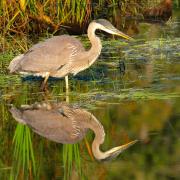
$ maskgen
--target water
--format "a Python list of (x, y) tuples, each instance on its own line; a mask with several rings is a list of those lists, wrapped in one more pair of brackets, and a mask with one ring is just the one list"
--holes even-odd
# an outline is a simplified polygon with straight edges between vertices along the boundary
[[(180, 146), (179, 135), (180, 125), (179, 121), (180, 109), (179, 111), (180, 103), (179, 99), (180, 95), (179, 77), (180, 63), (180, 45), (178, 12), (166, 26), (142, 24), (138, 26), (140, 33), (134, 36), (135, 40), (130, 42), (122, 41), (118, 38), (114, 40), (103, 37), (102, 39), (103, 47), (102, 54), (96, 63), (88, 69), (74, 77), (70, 77), (70, 87), (69, 102), (77, 107), (85, 109), (93, 114), (103, 126), (106, 134), (105, 141), (101, 147), (103, 151), (136, 139), (140, 140), (136, 144), (120, 154), (115, 160), (108, 162), (98, 162), (93, 156), (91, 150), (91, 144), (94, 138), (92, 131), (89, 131), (84, 139), (76, 144), (72, 145), (64, 145), (53, 142), (33, 132), (31, 128), (17, 123), (14, 119), (9, 111), (12, 105), (18, 108), (22, 105), (30, 105), (34, 103), (43, 101), (51, 103), (66, 101), (65, 86), (64, 80), (50, 79), (49, 84), (49, 92), (45, 93), (41, 92), (39, 88), (41, 80), (30, 77), (22, 78), (17, 75), (9, 75), (6, 68), (10, 60), (14, 55), (11, 53), (1, 55), (0, 78), (0, 179), (99, 179), (179, 179), (180, 165), (179, 161), (180, 157)], [(78, 37), (83, 40), (85, 45), (88, 46), (88, 42), (86, 37)]]

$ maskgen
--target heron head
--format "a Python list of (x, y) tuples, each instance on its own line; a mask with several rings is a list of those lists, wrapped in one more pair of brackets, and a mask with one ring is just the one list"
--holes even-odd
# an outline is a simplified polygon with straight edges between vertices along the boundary
[(110, 34), (120, 36), (124, 38), (129, 40), (132, 39), (132, 38), (122, 32), (117, 29), (108, 21), (104, 19), (98, 19), (93, 21), (95, 24), (96, 22), (97, 29), (103, 30), (104, 31)]
[(113, 148), (106, 152), (105, 151), (105, 155), (103, 159), (100, 160), (105, 161), (111, 160), (115, 158), (122, 152), (131, 146), (135, 144), (138, 140), (133, 140), (135, 141), (132, 141), (126, 144), (119, 146)]

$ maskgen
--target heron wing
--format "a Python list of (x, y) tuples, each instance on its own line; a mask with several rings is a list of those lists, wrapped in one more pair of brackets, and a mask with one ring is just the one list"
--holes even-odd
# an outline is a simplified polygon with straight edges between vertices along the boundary
[(30, 48), (28, 52), (26, 52), (21, 60), (20, 66), (19, 67), (19, 71), (42, 72), (53, 72), (58, 70), (69, 63), (71, 59), (71, 58), (75, 52), (77, 53), (85, 50), (84, 49), (84, 48), (79, 40), (71, 36), (65, 35), (61, 35), (63, 36), (56, 36), (49, 39), (44, 42), (39, 43)]
[(23, 117), (25, 120), (28, 126), (30, 126), (33, 130), (35, 132), (40, 135), (56, 142), (63, 143), (70, 143), (70, 135), (72, 131), (71, 120), (65, 116), (64, 116), (52, 111), (48, 111), (39, 109), (40, 110), (27, 110), (23, 112)]
[(54, 103), (50, 105), (51, 104), (41, 103), (35, 103), (31, 105), (24, 105), (19, 109), (12, 107), (10, 111), (15, 119), (19, 122), (27, 125), (32, 128), (32, 130), (38, 134), (51, 140), (57, 142), (66, 144), (69, 143), (75, 143), (79, 141), (83, 138), (87, 131), (87, 129), (83, 122), (84, 118), (87, 113), (80, 109), (75, 108), (65, 103)]

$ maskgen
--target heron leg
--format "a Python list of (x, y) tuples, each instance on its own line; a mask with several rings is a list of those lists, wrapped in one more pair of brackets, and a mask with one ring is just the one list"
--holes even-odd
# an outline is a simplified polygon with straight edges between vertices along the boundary
[(69, 93), (68, 80), (68, 76), (65, 76), (65, 80), (66, 88), (66, 102), (69, 103)]
[(41, 86), (41, 89), (44, 90), (46, 89), (47, 81), (49, 77), (50, 73), (46, 73), (44, 80)]
[(68, 92), (68, 88), (69, 90), (68, 85), (68, 76), (69, 75), (65, 76), (65, 80), (66, 88), (66, 92)]

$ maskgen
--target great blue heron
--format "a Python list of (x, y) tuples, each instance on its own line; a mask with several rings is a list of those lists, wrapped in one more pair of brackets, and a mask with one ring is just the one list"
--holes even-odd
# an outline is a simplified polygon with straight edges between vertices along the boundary
[(94, 140), (92, 144), (92, 150), (94, 157), (98, 160), (108, 160), (116, 157), (123, 151), (129, 147), (137, 142), (137, 140), (132, 141), (128, 143), (111, 149), (103, 153), (99, 148), (101, 144), (103, 144), (105, 136), (104, 129), (101, 123), (89, 112), (83, 109), (78, 108), (70, 105), (66, 103), (52, 103), (51, 105), (46, 103), (34, 103), (36, 104), (22, 106), (18, 109), (14, 107), (11, 108), (10, 111), (15, 119), (19, 122), (28, 125), (32, 130), (40, 135), (45, 137), (51, 140), (59, 143), (68, 144), (72, 144), (82, 140), (86, 133), (88, 129), (94, 130), (95, 136)]
[(37, 76), (41, 76), (45, 78), (42, 84), (42, 88), (44, 88), (49, 76), (56, 77), (65, 77), (66, 89), (68, 89), (68, 75), (71, 74), (75, 75), (91, 66), (96, 60), (100, 54), (102, 46), (100, 39), (95, 35), (96, 28), (111, 34), (117, 35), (127, 39), (131, 39), (130, 37), (116, 29), (110, 22), (104, 19), (93, 20), (89, 25), (88, 30), (88, 36), (92, 46), (89, 50), (85, 50), (81, 42), (75, 38), (67, 35), (55, 36), (51, 38), (46, 40), (45, 42), (41, 42), (31, 47), (27, 52), (16, 57), (12, 60), (8, 68), (11, 73), (18, 72), (24, 74), (30, 73)]

